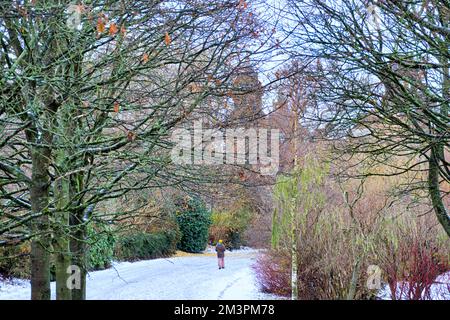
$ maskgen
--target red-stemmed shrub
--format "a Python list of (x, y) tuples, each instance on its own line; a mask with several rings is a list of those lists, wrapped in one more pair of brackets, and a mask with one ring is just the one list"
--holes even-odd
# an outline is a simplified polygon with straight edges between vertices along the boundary
[(260, 287), (261, 291), (282, 296), (290, 296), (291, 292), (291, 287), (290, 282), (291, 278), (290, 274), (291, 268), (291, 263), (288, 254), (271, 250), (270, 251), (260, 255), (257, 259), (256, 263), (252, 266), (255, 271), (257, 281)]
[(415, 300), (430, 300), (438, 298), (434, 296), (432, 287), (436, 284), (436, 278), (450, 270), (448, 258), (444, 255), (440, 249), (413, 236), (405, 241), (400, 243), (398, 248), (395, 252), (385, 264), (384, 269), (387, 274), (387, 279), (390, 289), (392, 299)]

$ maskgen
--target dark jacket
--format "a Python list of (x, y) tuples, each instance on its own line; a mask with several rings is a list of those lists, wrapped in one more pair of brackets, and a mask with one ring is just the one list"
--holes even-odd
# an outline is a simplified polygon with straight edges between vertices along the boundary
[(224, 256), (225, 250), (226, 250), (224, 245), (219, 243), (216, 246), (217, 257), (219, 258), (223, 258)]

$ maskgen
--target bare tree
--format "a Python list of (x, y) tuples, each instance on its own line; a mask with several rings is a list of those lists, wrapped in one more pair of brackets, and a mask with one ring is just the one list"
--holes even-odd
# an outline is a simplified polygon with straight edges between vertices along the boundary
[[(1, 1), (0, 24), (0, 64), (2, 68), (0, 98), (0, 200), (0, 244), (9, 245), (32, 239), (32, 299), (50, 299), (49, 256), (56, 255), (57, 299), (85, 299), (85, 272), (86, 228), (90, 222), (110, 223), (125, 218), (138, 206), (131, 204), (127, 210), (107, 214), (97, 211), (97, 205), (113, 198), (121, 198), (130, 192), (144, 189), (193, 184), (207, 178), (196, 171), (173, 163), (168, 152), (171, 146), (170, 131), (217, 97), (224, 96), (231, 86), (231, 74), (265, 45), (254, 41), (254, 34), (261, 28), (248, 4), (241, 1), (86, 1), (82, 3), (35, 1)], [(68, 278), (67, 268), (71, 263), (81, 268), (82, 288), (71, 290), (65, 285)]]
[(312, 119), (318, 120), (320, 125), (327, 130), (328, 138), (335, 141), (337, 150), (348, 156), (360, 154), (370, 163), (387, 165), (389, 170), (385, 172), (371, 172), (367, 174), (398, 175), (407, 172), (416, 176), (416, 183), (409, 186), (409, 190), (425, 190), (430, 198), (438, 221), (450, 237), (450, 218), (447, 206), (450, 177), (449, 158), (449, 91), (450, 86), (449, 69), (449, 27), (450, 9), (448, 1), (333, 1), (310, 0), (304, 1), (289, 1), (289, 16), (286, 28), (295, 43), (288, 49), (293, 55), (321, 59), (323, 66), (322, 79), (318, 96), (320, 102)]

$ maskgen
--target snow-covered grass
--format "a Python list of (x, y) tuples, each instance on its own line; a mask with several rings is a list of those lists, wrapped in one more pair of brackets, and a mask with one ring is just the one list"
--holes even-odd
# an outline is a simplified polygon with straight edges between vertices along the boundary
[[(217, 270), (216, 259), (209, 254), (134, 262), (114, 262), (112, 268), (106, 270), (90, 272), (87, 281), (87, 298), (92, 300), (109, 299), (173, 299), (177, 300), (192, 299), (221, 299), (240, 300), (247, 299), (252, 300), (281, 299), (277, 296), (263, 293), (258, 290), (251, 266), (254, 262), (258, 251), (253, 249), (245, 250), (245, 249), (226, 253), (226, 268), (222, 270)], [(30, 298), (30, 284), (29, 280), (14, 279), (0, 280), (0, 300), (25, 300)], [(431, 286), (430, 295), (432, 300), (450, 300), (450, 271), (436, 278), (435, 283)], [(389, 286), (384, 286), (380, 291), (378, 297), (385, 300), (393, 299)], [(398, 283), (398, 292), (407, 292), (407, 283)], [(55, 283), (51, 284), (54, 300)], [(407, 299), (405, 293), (401, 299)]]
[[(422, 292), (422, 299), (427, 300), (450, 300), (450, 271), (437, 277), (434, 282), (430, 287), (429, 296), (426, 295), (425, 292)], [(408, 294), (409, 284), (404, 282), (398, 282), (396, 289), (396, 296), (397, 300), (409, 300)], [(385, 300), (392, 300), (393, 294), (389, 286), (385, 285), (380, 291), (378, 295), (379, 298)]]
[(22, 292), (25, 290), (30, 290), (30, 283), (28, 280), (16, 279), (0, 279), (0, 299), (5, 299), (7, 298), (2, 298), (2, 294), (6, 294), (8, 298), (7, 299), (15, 300), (16, 299), (22, 299)]
[[(217, 261), (214, 255), (206, 254), (201, 254), (194, 256), (179, 257), (141, 261), (132, 263), (128, 262), (114, 263), (112, 268), (106, 270), (90, 272), (87, 281), (87, 299), (97, 300), (104, 299), (170, 299), (174, 300), (205, 299), (229, 299), (233, 300), (250, 299), (254, 300), (265, 299), (273, 299), (277, 297), (259, 292), (251, 266), (255, 261), (258, 251), (253, 249), (244, 249), (226, 253), (225, 263), (226, 269), (218, 270)], [(0, 281), (0, 300), (11, 299), (30, 299), (30, 283), (26, 280), (17, 280), (15, 281)], [(51, 283), (53, 300), (54, 299), (55, 283)]]

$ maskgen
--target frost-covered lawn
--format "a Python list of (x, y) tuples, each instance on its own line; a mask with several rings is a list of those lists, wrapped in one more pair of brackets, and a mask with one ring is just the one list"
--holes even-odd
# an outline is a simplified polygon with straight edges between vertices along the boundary
[[(218, 270), (215, 256), (210, 250), (206, 254), (182, 256), (165, 259), (158, 259), (131, 263), (127, 262), (115, 263), (112, 269), (90, 272), (87, 281), (87, 299), (95, 300), (100, 299), (197, 299), (271, 299), (275, 297), (259, 292), (251, 266), (255, 261), (258, 252), (254, 250), (239, 250), (226, 253), (225, 264), (226, 269)], [(17, 280), (12, 282), (0, 282), (0, 300), (11, 299), (30, 299), (30, 282), (25, 280)], [(52, 283), (53, 300), (55, 283)]]

